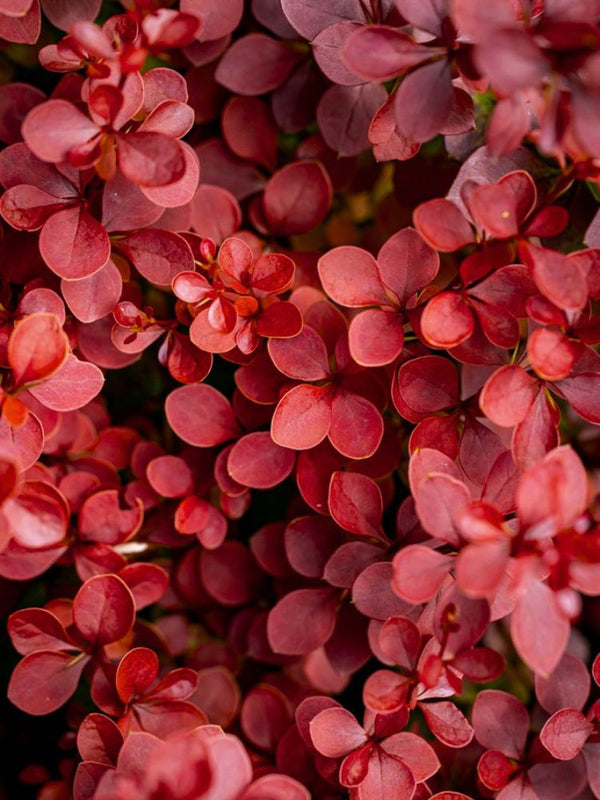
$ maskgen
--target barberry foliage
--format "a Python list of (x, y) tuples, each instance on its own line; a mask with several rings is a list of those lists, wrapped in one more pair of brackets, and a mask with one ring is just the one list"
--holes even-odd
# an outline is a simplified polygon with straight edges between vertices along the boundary
[(4, 613), (0, 799), (76, 800), (600, 800), (600, 140), (600, 0), (88, 0), (0, 0), (0, 588)]

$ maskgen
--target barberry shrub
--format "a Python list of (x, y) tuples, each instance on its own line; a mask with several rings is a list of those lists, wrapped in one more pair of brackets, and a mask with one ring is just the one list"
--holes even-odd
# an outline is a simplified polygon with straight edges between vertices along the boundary
[(600, 210), (600, 0), (182, 0), (0, 0), (0, 586), (3, 612), (0, 798), (58, 800), (600, 800)]

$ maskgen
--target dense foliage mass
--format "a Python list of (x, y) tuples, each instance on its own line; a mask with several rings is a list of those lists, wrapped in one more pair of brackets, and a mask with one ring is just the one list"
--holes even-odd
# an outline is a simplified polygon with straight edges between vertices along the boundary
[(2, 799), (91, 800), (600, 800), (600, 579), (600, 167), (600, 0), (120, 0), (0, 0), (0, 251), (0, 594), (7, 621), (2, 656), (5, 701), (0, 729)]

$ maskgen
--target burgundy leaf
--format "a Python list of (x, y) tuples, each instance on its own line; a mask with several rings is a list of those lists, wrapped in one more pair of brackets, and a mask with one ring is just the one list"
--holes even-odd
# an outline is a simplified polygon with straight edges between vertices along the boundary
[(332, 190), (330, 180), (321, 164), (315, 161), (303, 161), (286, 165), (275, 173), (268, 182), (263, 197), (263, 205), (266, 222), (274, 235), (285, 235), (305, 233), (321, 223), (329, 210), (332, 198)]
[(80, 634), (91, 644), (109, 644), (117, 641), (127, 634), (133, 625), (135, 618), (135, 607), (132, 594), (124, 582), (115, 575), (99, 575), (91, 578), (83, 584), (75, 598), (73, 606), (73, 620)]
[(385, 90), (378, 84), (368, 83), (360, 86), (332, 86), (325, 93), (317, 106), (317, 120), (322, 135), (326, 143), (342, 157), (356, 156), (369, 147), (369, 128), (374, 115), (385, 101), (387, 96)]
[(338, 596), (334, 589), (300, 589), (286, 594), (269, 613), (267, 625), (267, 632), (270, 644), (275, 652), (291, 655), (301, 655), (309, 652), (324, 644), (331, 635), (335, 624)]
[(254, 96), (274, 90), (283, 83), (299, 59), (298, 54), (281, 42), (263, 34), (254, 33), (237, 40), (228, 50), (220, 62), (216, 72), (217, 81), (236, 94)]

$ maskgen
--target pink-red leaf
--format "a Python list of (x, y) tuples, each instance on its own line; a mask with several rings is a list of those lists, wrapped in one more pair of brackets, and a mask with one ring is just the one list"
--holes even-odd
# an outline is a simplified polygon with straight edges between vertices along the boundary
[(227, 463), (227, 469), (231, 477), (239, 484), (257, 489), (266, 489), (274, 487), (283, 481), (291, 473), (296, 459), (293, 450), (281, 447), (273, 442), (268, 432), (256, 432), (246, 435), (237, 441), (230, 452)]
[(560, 760), (571, 760), (579, 753), (594, 729), (592, 725), (581, 712), (573, 708), (563, 708), (555, 713), (545, 724), (540, 733), (540, 739), (545, 748), (556, 758)]
[(165, 412), (169, 423), (177, 435), (185, 441), (197, 447), (211, 447), (235, 437), (239, 431), (238, 425), (230, 405), (226, 398), (213, 387), (206, 385), (187, 385), (174, 390), (167, 398), (165, 405)]
[(110, 242), (106, 231), (103, 226), (86, 211), (84, 207), (79, 205), (61, 210), (51, 216), (41, 230), (39, 241), (40, 252), (48, 267), (58, 276), (67, 280), (75, 280), (85, 278), (100, 270), (108, 261), (110, 254)]
[(367, 738), (365, 731), (350, 712), (343, 708), (335, 707), (320, 711), (309, 724), (310, 736), (314, 746), (321, 754), (331, 758), (337, 758), (345, 755), (365, 743)]
[(283, 396), (274, 412), (271, 427), (271, 435), (274, 442), (282, 447), (300, 450), (305, 450), (317, 446), (326, 437), (331, 425), (332, 409), (331, 393), (328, 387), (317, 387), (303, 384), (293, 388)]

